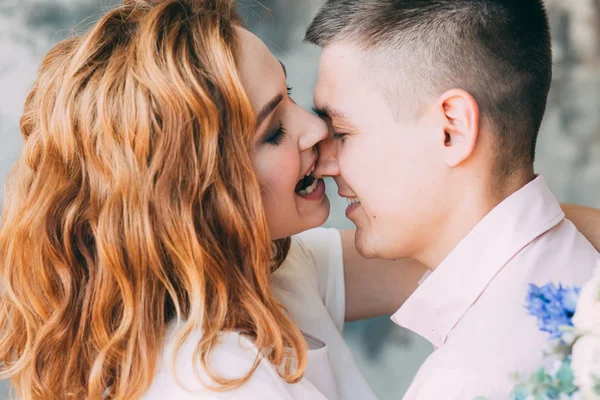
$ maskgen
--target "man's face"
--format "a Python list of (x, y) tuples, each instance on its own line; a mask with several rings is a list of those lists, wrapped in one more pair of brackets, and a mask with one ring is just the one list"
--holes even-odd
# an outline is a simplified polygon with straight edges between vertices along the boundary
[[(389, 95), (394, 90), (385, 90), (385, 78), (366, 70), (356, 48), (351, 44), (335, 43), (323, 49), (320, 63), (319, 76), (314, 98), (317, 110), (329, 123), (333, 138), (323, 143), (321, 149), (324, 158), (331, 156), (337, 161), (334, 176), (341, 196), (348, 198), (349, 204), (346, 214), (357, 226), (356, 246), (363, 256), (389, 258), (416, 257), (426, 249), (428, 242), (435, 241), (435, 228), (443, 217), (445, 167), (440, 157), (439, 130), (440, 123), (434, 118), (436, 114), (425, 109), (419, 118), (403, 119), (401, 106), (409, 107), (411, 99), (394, 99)], [(402, 76), (394, 76), (389, 78), (390, 86), (402, 81)]]

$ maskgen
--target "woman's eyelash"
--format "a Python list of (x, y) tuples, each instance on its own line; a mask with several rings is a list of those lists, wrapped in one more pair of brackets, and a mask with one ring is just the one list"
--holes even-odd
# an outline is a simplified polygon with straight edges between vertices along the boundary
[(267, 137), (265, 141), (270, 144), (275, 145), (280, 145), (282, 142), (284, 138), (286, 133), (283, 123), (280, 122), (279, 126)]
[(339, 140), (343, 139), (348, 135), (345, 133), (335, 133), (334, 132), (333, 137), (335, 140)]
[[(270, 134), (268, 136), (265, 140), (265, 142), (274, 145), (280, 145), (282, 142), (286, 134), (286, 131), (284, 127), (282, 122), (280, 122), (279, 126)], [(291, 96), (293, 90), (291, 86), (287, 84), (287, 92), (288, 96)]]

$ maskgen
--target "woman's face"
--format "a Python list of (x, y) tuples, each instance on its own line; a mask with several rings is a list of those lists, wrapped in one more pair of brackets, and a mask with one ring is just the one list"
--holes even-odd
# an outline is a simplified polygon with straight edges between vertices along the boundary
[(315, 145), (328, 135), (327, 125), (320, 119), (296, 104), (291, 98), (283, 65), (271, 54), (262, 41), (245, 29), (237, 28), (240, 39), (240, 71), (242, 80), (257, 117), (257, 125), (252, 160), (255, 171), (261, 186), (264, 206), (272, 239), (281, 239), (323, 224), (329, 215), (329, 201), (325, 193), (325, 186), (322, 179), (315, 179), (310, 176), (315, 167), (318, 156)]

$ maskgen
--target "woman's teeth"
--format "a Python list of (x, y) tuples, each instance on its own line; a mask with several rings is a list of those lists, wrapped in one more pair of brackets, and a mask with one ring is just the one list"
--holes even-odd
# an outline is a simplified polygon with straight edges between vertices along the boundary
[(319, 179), (312, 176), (312, 175), (316, 167), (316, 163), (307, 174), (300, 180), (296, 186), (295, 192), (301, 196), (305, 196), (309, 195), (314, 192), (318, 185)]
[(314, 179), (313, 183), (309, 186), (307, 188), (303, 189), (298, 192), (301, 196), (305, 196), (310, 194), (315, 190), (317, 186), (319, 181), (318, 179)]
[(347, 198), (348, 206), (350, 206), (355, 204), (360, 203), (360, 200), (357, 198)]

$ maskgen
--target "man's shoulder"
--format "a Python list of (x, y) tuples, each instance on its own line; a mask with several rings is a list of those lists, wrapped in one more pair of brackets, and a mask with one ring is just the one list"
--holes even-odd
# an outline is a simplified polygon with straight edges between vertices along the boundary
[[(427, 360), (429, 374), (435, 375), (435, 371), (453, 370), (464, 377), (460, 386), (461, 393), (485, 395), (490, 387), (512, 387), (509, 377), (514, 373), (527, 373), (544, 364), (542, 355), (549, 335), (538, 329), (535, 317), (529, 315), (524, 306), (530, 282), (539, 286), (549, 283), (561, 284), (565, 286), (581, 286), (592, 277), (594, 266), (600, 255), (570, 221), (564, 220), (526, 245), (502, 268), (453, 329), (446, 342)], [(451, 386), (448, 377), (439, 376), (442, 381)]]
[(522, 249), (502, 268), (453, 329), (449, 339), (459, 346), (463, 344), (470, 349), (476, 348), (481, 354), (494, 353), (503, 348), (506, 354), (497, 356), (509, 358), (513, 355), (524, 354), (528, 357), (535, 357), (536, 352), (527, 351), (537, 343), (541, 346), (545, 344), (546, 335), (538, 330), (535, 317), (529, 315), (525, 307), (526, 299), (530, 284), (541, 286), (549, 283), (560, 284), (564, 286), (582, 286), (592, 277), (596, 262), (600, 257), (598, 253), (593, 247), (576, 229), (570, 221), (565, 220), (530, 243)]
[[(557, 225), (531, 242), (517, 253), (511, 259), (497, 274), (482, 294), (472, 306), (469, 313), (477, 317), (488, 315), (486, 319), (490, 326), (496, 325), (492, 320), (505, 325), (506, 329), (510, 329), (511, 322), (518, 325), (529, 318), (524, 306), (530, 284), (541, 286), (551, 283), (567, 286), (581, 286), (591, 279), (596, 263), (600, 257), (599, 253), (595, 249), (570, 221), (564, 220)], [(533, 319), (530, 325), (533, 332), (538, 332)], [(517, 325), (514, 329), (522, 329)]]
[(565, 219), (533, 241), (514, 257), (511, 263), (517, 264), (517, 268), (522, 268), (529, 272), (522, 277), (530, 283), (543, 284), (552, 282), (567, 285), (582, 285), (591, 278), (596, 262), (600, 257), (599, 253), (593, 246), (577, 229), (571, 221)]
[(510, 374), (503, 368), (500, 360), (492, 360), (490, 356), (485, 360), (462, 356), (450, 357), (442, 352), (443, 347), (431, 355), (422, 366), (407, 393), (406, 399), (422, 400), (437, 399), (474, 399), (480, 396), (486, 397), (493, 393), (494, 397), (488, 398), (508, 398), (510, 391), (514, 384)]
[(470, 311), (481, 316), (488, 313), (500, 320), (523, 319), (525, 299), (531, 283), (540, 286), (550, 283), (559, 284), (565, 286), (581, 286), (591, 279), (596, 263), (600, 256), (595, 249), (570, 221), (564, 220), (529, 243), (513, 256), (498, 273), (472, 307)]

